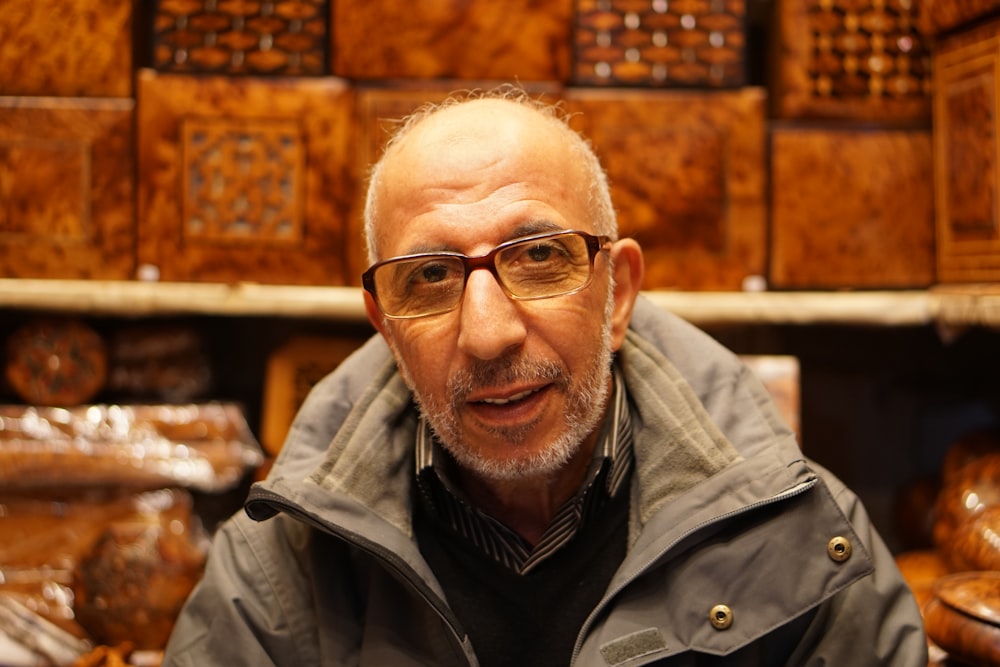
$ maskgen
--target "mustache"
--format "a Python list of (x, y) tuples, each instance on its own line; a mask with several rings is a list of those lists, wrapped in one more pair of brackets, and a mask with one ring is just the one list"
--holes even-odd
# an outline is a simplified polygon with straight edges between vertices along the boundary
[(450, 377), (447, 383), (447, 392), (453, 405), (461, 404), (471, 392), (522, 382), (553, 382), (562, 386), (568, 384), (564, 367), (560, 363), (549, 360), (533, 360), (512, 356), (492, 360), (477, 360), (467, 367), (459, 370)]

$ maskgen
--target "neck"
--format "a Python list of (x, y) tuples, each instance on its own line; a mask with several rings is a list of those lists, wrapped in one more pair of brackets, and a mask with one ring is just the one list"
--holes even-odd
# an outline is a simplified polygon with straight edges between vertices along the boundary
[(569, 462), (553, 474), (508, 480), (486, 479), (464, 469), (459, 470), (460, 483), (464, 491), (475, 506), (504, 524), (533, 546), (539, 541), (559, 508), (579, 490), (586, 476), (600, 428), (585, 440)]

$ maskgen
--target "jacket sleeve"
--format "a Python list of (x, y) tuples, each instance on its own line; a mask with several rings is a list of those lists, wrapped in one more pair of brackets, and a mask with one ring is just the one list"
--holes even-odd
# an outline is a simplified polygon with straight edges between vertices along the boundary
[(219, 528), (214, 537), (203, 578), (192, 593), (178, 618), (164, 655), (163, 667), (205, 667), (241, 665), (268, 667), (277, 664), (319, 664), (312, 656), (299, 655), (315, 642), (295, 641), (303, 629), (294, 627), (302, 612), (292, 607), (292, 598), (297, 594), (283, 583), (279, 585), (270, 577), (288, 569), (290, 563), (279, 564), (280, 554), (260, 549), (265, 540), (252, 538), (254, 531), (282, 529), (276, 520), (256, 525), (240, 512)]
[(875, 567), (873, 574), (863, 578), (832, 598), (821, 608), (800, 645), (800, 652), (789, 661), (790, 665), (828, 665), (924, 667), (928, 664), (928, 647), (921, 616), (916, 600), (897, 567), (891, 553), (876, 530), (861, 502), (848, 488), (826, 475), (838, 503), (865, 544)]

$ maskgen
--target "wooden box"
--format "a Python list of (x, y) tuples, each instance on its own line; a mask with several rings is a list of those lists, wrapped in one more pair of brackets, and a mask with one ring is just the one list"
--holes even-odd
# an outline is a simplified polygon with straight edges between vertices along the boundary
[(514, 80), (523, 82), (546, 80), (564, 81), (569, 78), (572, 13), (572, 0), (468, 0), (459, 3), (440, 0), (369, 0), (365, 2), (333, 2), (332, 19), (333, 30), (332, 71), (335, 75), (354, 79), (435, 78)]
[(997, 100), (1000, 93), (1000, 21), (993, 21), (974, 30), (943, 40), (935, 54), (934, 105), (934, 179), (937, 202), (937, 268), (939, 281), (944, 282), (1000, 281), (1000, 175), (998, 147), (1000, 124), (997, 109)]
[(780, 288), (919, 287), (932, 283), (934, 275), (934, 224), (931, 138), (929, 130), (833, 129), (774, 126), (771, 135), (771, 187), (772, 215), (770, 285)]
[(625, 91), (570, 89), (565, 92), (567, 110), (574, 114), (573, 125), (591, 139), (609, 175), (621, 233), (636, 238), (644, 249), (647, 273), (644, 287), (695, 290), (741, 290), (747, 280), (754, 281), (764, 275), (766, 255), (766, 166), (765, 93), (757, 87), (735, 91)]
[(353, 92), (343, 81), (330, 78), (281, 79), (201, 77), (159, 74), (145, 69), (139, 77), (138, 152), (139, 259), (143, 275), (173, 281), (202, 281), (332, 285), (343, 284), (346, 223), (354, 182), (352, 147)]
[(171, 72), (193, 72), (227, 74), (267, 74), (289, 76), (321, 75), (327, 73), (329, 0), (272, 0), (268, 2), (217, 2), (213, 0), (159, 0), (154, 19), (153, 57), (156, 70)]
[(125, 98), (132, 95), (132, 77), (133, 47), (132, 38), (133, 4), (132, 0), (4, 0), (0, 14), (0, 95), (21, 96), (68, 96)]
[(900, 1), (880, 2), (876, 0), (780, 0), (774, 5), (770, 41), (772, 116), (786, 119), (846, 119), (899, 122), (928, 121), (930, 114), (930, 55), (914, 25), (916, 11), (910, 3)]
[(126, 279), (133, 276), (135, 235), (133, 133), (134, 102), (127, 99), (0, 97), (0, 276), (21, 278), (106, 279)]
[(916, 25), (921, 34), (933, 37), (968, 25), (983, 18), (1000, 14), (1000, 0), (922, 0), (918, 5), (918, 9)]
[(681, 86), (704, 87), (737, 87), (746, 82), (746, 4), (744, 0), (656, 0), (641, 2), (634, 0), (578, 0), (574, 20), (574, 82), (586, 85), (628, 85), (662, 87)]

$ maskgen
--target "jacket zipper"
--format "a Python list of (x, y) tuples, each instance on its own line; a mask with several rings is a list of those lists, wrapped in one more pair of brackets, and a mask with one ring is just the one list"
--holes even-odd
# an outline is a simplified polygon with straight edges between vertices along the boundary
[(464, 657), (466, 653), (459, 631), (445, 609), (438, 602), (438, 597), (432, 594), (421, 578), (391, 550), (383, 548), (377, 543), (352, 532), (345, 531), (308, 513), (298, 505), (290, 502), (285, 497), (268, 490), (255, 490), (253, 502), (264, 502), (274, 509), (284, 512), (322, 531), (344, 540), (362, 550), (386, 565), (389, 570), (395, 573), (417, 593), (450, 629), (452, 637), (458, 646), (458, 653)]
[(581, 628), (576, 641), (571, 658), (570, 667), (575, 664), (582, 649), (583, 641), (595, 619), (606, 606), (622, 591), (657, 562), (678, 543), (689, 536), (711, 525), (723, 522), (745, 513), (798, 496), (810, 489), (818, 482), (817, 478), (813, 478), (776, 495), (717, 516), (696, 525), (678, 536), (639, 567), (632, 576), (605, 595), (588, 616)]

